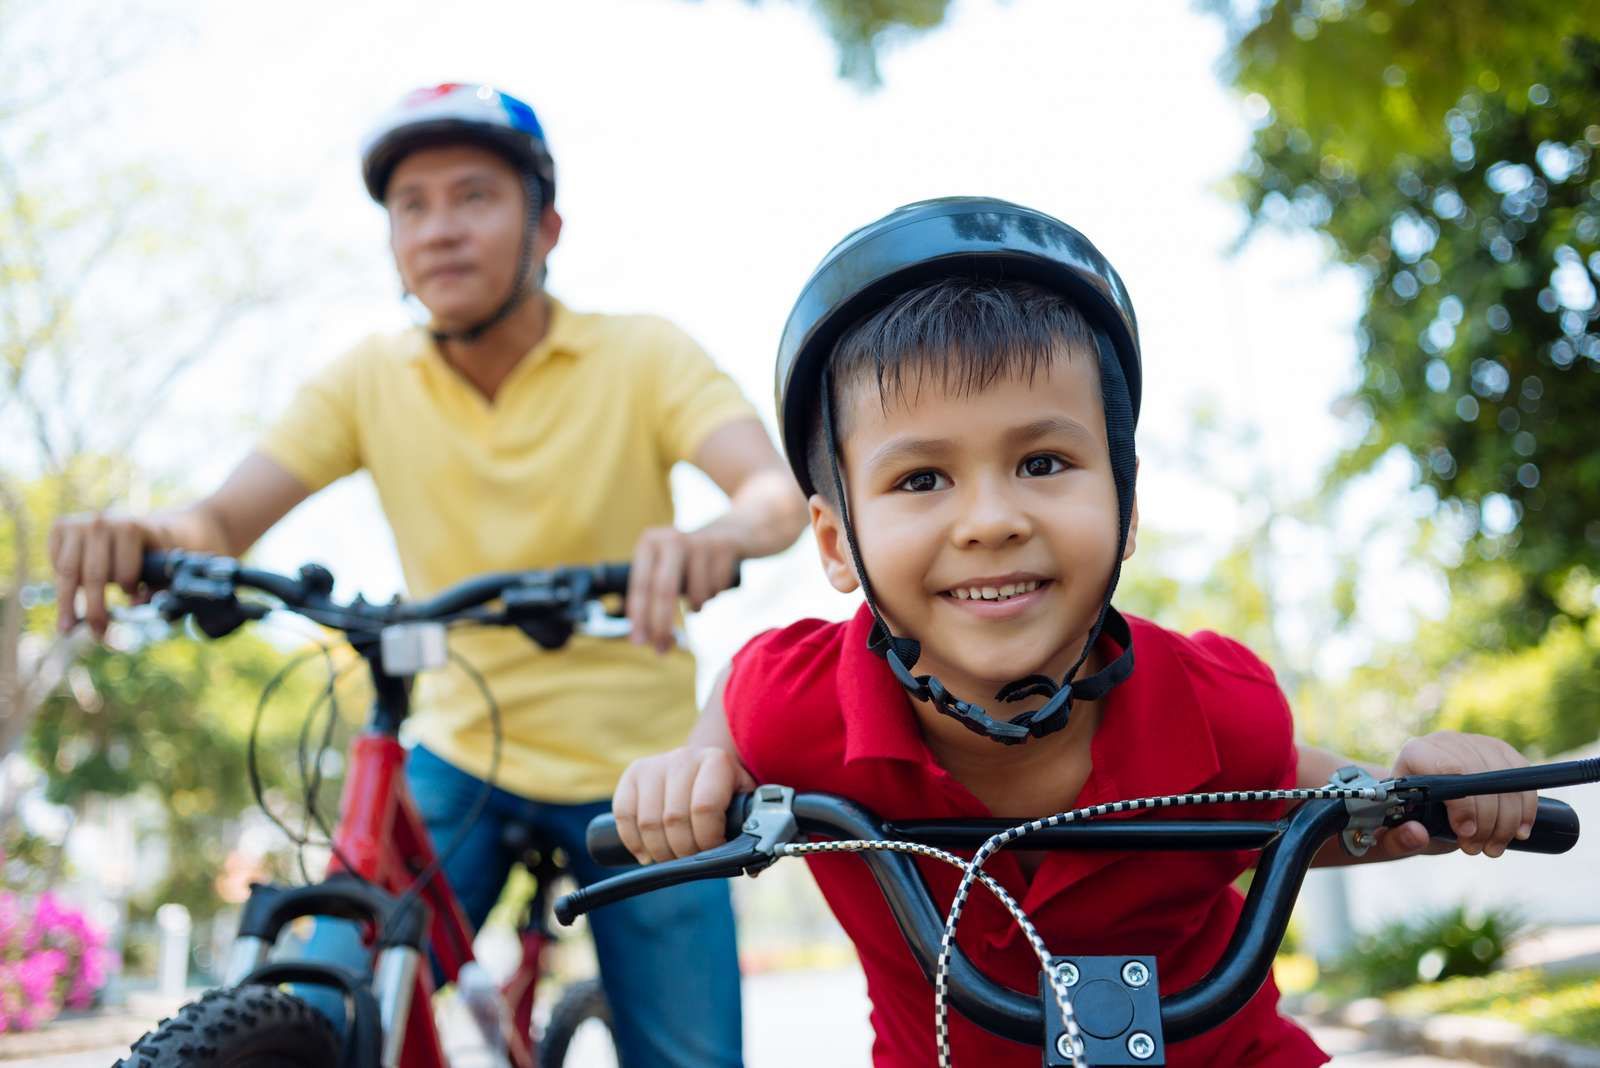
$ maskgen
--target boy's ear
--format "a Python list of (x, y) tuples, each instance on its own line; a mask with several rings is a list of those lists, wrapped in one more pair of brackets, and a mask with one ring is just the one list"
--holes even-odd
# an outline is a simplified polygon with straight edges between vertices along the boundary
[(1135, 551), (1139, 521), (1139, 515), (1137, 491), (1137, 478), (1139, 461), (1136, 457), (1135, 485), (1128, 533), (1124, 549), (1123, 560), (1125, 561), (1132, 557)]
[(832, 505), (819, 494), (813, 494), (808, 501), (811, 525), (825, 574), (829, 582), (839, 593), (850, 593), (857, 589), (859, 585), (841, 520)]

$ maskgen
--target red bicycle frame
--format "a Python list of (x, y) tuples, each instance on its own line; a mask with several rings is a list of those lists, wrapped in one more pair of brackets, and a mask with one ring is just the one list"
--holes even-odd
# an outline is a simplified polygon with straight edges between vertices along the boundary
[[(349, 871), (396, 895), (404, 893), (420, 873), (434, 864), (435, 852), (407, 788), (404, 774), (405, 752), (392, 733), (372, 727), (359, 735), (351, 745), (349, 771), (342, 796), (339, 824), (333, 837), (337, 846), (327, 873)], [(517, 971), (502, 989), (514, 1027), (507, 1039), (507, 1055), (514, 1068), (535, 1068), (537, 1058), (530, 1027), (541, 954), (549, 938), (536, 928), (522, 932), (523, 957)], [(443, 873), (439, 870), (419, 894), (431, 910), (429, 945), (445, 979), (452, 982), (472, 956), (472, 932)], [(425, 963), (417, 970), (400, 1061), (402, 1068), (446, 1068), (447, 1063), (432, 1012), (433, 970)]]

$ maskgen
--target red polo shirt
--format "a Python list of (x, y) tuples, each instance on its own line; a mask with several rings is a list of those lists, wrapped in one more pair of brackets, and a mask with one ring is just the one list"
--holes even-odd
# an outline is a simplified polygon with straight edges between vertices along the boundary
[[(863, 608), (848, 624), (804, 621), (754, 638), (734, 659), (723, 701), (740, 757), (757, 780), (850, 797), (886, 820), (992, 816), (985, 806), (936, 762), (923, 740), (909, 700), (882, 660), (865, 648), (871, 618)], [(1240, 644), (1205, 631), (1188, 638), (1130, 616), (1137, 659), (1133, 675), (1109, 694), (1091, 749), (1093, 769), (1076, 803), (1081, 806), (1148, 795), (1293, 786), (1297, 767), (1290, 710), (1269, 669)], [(1165, 994), (1192, 985), (1220, 958), (1243, 902), (1231, 883), (1253, 862), (1254, 853), (1170, 853), (1050, 852), (1028, 882), (1013, 856), (1002, 850), (986, 867), (1017, 898), (1055, 954), (1155, 953)], [(871, 997), (876, 1068), (925, 1068), (935, 1061), (932, 993), (861, 858), (841, 855), (808, 858), (815, 879), (858, 952)], [(1169, 1066), (1309, 1068), (1329, 1059), (1301, 1029), (1276, 1013), (1278, 991), (1270, 978), (1244, 1009), (1222, 1027), (1168, 1048)], [(1016, 990), (1037, 993), (1038, 964), (1017, 926), (988, 893), (975, 887), (960, 920), (958, 942), (984, 973)], [(952, 1011), (951, 1036), (956, 1063), (994, 1068), (1038, 1068), (1040, 1052), (989, 1034)], [(940, 911), (946, 911), (961, 873), (955, 867), (919, 859)], [(1210, 806), (1203, 814), (1219, 819), (1276, 819), (1277, 805)]]

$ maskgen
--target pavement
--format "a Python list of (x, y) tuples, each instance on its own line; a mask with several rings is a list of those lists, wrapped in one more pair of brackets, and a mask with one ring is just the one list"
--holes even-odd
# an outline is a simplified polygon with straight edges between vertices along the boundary
[[(810, 1068), (820, 1063), (843, 1068), (869, 1068), (871, 1037), (864, 984), (858, 969), (776, 972), (747, 977), (745, 984), (746, 1061), (750, 1068)], [(1383, 1065), (1389, 1068), (1477, 1068), (1476, 1062), (1400, 1053), (1376, 1045), (1361, 1031), (1337, 1026), (1312, 1026), (1313, 1035), (1340, 1068)], [(76, 1051), (13, 1057), (7, 1051), (21, 1036), (0, 1036), (0, 1064), (7, 1068), (110, 1068), (147, 1026), (151, 1018), (117, 1017), (112, 1025), (130, 1029), (126, 1039), (108, 1040)], [(568, 1068), (613, 1068), (615, 1062), (603, 1054), (578, 1049)], [(451, 1060), (459, 1068), (479, 1059), (461, 1044)], [(804, 1006), (803, 1017), (797, 1013), (797, 1006)]]

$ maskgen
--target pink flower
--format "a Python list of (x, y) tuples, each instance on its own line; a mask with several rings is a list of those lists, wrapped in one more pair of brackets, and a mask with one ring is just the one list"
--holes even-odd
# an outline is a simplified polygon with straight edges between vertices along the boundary
[(105, 948), (106, 936), (80, 912), (62, 903), (53, 894), (45, 893), (30, 908), (13, 894), (0, 893), (0, 1033), (37, 1027), (54, 1018), (65, 1004), (79, 1008), (89, 1006), (116, 957)]

